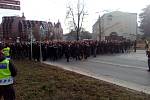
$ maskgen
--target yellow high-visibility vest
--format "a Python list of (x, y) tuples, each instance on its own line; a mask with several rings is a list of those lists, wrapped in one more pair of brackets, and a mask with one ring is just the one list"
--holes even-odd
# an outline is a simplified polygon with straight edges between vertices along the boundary
[(0, 62), (0, 85), (6, 85), (13, 84), (13, 78), (11, 77), (11, 73), (9, 67), (9, 61), (10, 60), (6, 59)]

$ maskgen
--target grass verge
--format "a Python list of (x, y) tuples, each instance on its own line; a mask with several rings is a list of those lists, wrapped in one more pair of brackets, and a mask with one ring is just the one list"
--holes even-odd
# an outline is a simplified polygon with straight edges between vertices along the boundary
[(23, 61), (19, 60), (21, 61), (14, 61), (14, 63), (18, 70), (18, 74), (16, 78), (15, 87), (17, 100), (150, 100), (150, 95), (139, 92), (121, 87), (102, 81), (95, 79), (82, 75), (74, 73), (75, 72), (66, 71), (62, 69), (53, 66), (42, 64), (36, 62), (32, 62), (27, 60)]

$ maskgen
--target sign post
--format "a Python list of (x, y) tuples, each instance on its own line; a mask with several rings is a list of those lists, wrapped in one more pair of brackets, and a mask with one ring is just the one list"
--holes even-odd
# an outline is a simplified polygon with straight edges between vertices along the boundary
[(41, 24), (40, 29), (40, 62), (42, 62), (42, 34), (44, 34), (44, 30)]
[(33, 42), (32, 44), (33, 40), (33, 36), (32, 31), (32, 26), (30, 29), (30, 39), (31, 51), (31, 61), (32, 59), (33, 55), (32, 57), (33, 53), (32, 48), (33, 50), (32, 46)]

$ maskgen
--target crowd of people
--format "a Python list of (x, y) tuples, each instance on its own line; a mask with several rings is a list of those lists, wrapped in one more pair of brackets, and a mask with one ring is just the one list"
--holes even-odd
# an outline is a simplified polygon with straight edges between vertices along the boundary
[[(58, 60), (65, 57), (68, 63), (71, 57), (72, 58), (78, 60), (86, 59), (91, 56), (96, 57), (97, 55), (108, 54), (125, 53), (129, 51), (134, 45), (134, 43), (130, 41), (98, 41), (90, 40), (87, 40), (83, 41), (56, 41), (42, 42), (41, 45), (42, 59), (43, 61), (50, 60), (54, 61)], [(28, 42), (24, 43), (14, 43), (4, 44), (9, 46), (11, 51), (10, 54), (12, 59), (22, 59), (27, 58), (32, 59), (36, 61), (40, 61), (40, 44), (41, 43), (37, 42), (32, 43), (32, 47), (31, 48), (31, 44)], [(32, 50), (32, 54), (31, 52)]]
[(124, 53), (129, 52), (130, 49), (135, 45), (133, 42), (129, 41), (98, 41), (90, 40), (86, 41), (54, 41), (39, 43), (40, 42), (35, 42), (32, 44), (26, 42), (26, 43), (1, 43), (0, 46), (0, 100), (3, 96), (4, 100), (15, 100), (15, 91), (13, 87), (14, 79), (14, 78), (17, 74), (17, 71), (15, 67), (11, 61), (13, 59), (25, 59), (27, 58), (31, 60), (40, 61), (40, 54), (43, 61), (50, 60), (55, 61), (65, 57), (67, 60), (67, 62), (69, 62), (71, 57), (72, 58), (78, 60), (86, 59), (91, 56), (96, 57), (97, 55), (108, 54)]

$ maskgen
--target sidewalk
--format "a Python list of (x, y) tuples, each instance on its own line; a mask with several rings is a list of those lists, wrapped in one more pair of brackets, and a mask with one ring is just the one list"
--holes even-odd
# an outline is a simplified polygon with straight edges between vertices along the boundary
[[(145, 50), (137, 50), (136, 54), (135, 52), (132, 52), (126, 55), (126, 54), (121, 55), (119, 56), (124, 57), (128, 59), (135, 59), (141, 61), (146, 61), (147, 63), (147, 58)], [(134, 55), (134, 56), (133, 57), (133, 55)]]

